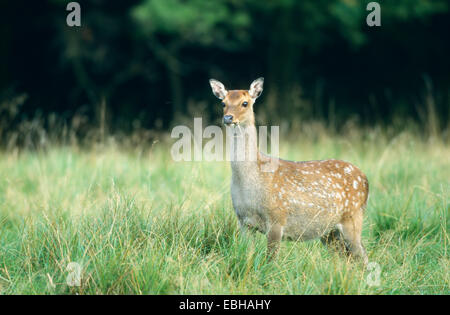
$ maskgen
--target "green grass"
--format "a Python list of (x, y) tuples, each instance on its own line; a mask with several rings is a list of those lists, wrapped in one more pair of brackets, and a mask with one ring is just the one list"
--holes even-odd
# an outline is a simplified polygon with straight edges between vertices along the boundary
[[(298, 160), (337, 158), (353, 162), (367, 174), (370, 184), (370, 194), (363, 237), (370, 261), (379, 264), (381, 270), (379, 286), (369, 286), (367, 280), (372, 274), (359, 263), (348, 261), (343, 257), (327, 250), (319, 241), (303, 242), (283, 242), (278, 259), (269, 263), (265, 258), (265, 237), (260, 234), (251, 234), (247, 239), (240, 236), (237, 221), (232, 208), (229, 187), (231, 171), (227, 162), (173, 162), (170, 156), (170, 144), (163, 140), (148, 148), (123, 149), (112, 144), (87, 151), (73, 147), (55, 146), (43, 152), (1, 152), (0, 158), (0, 293), (5, 294), (57, 294), (61, 293), (98, 294), (416, 294), (449, 294), (450, 280), (448, 247), (449, 239), (448, 230), (450, 201), (450, 146), (439, 140), (424, 140), (407, 132), (391, 136), (378, 130), (356, 130), (340, 135), (313, 128), (298, 133), (295, 137), (281, 139), (280, 149), (282, 158)], [(69, 262), (77, 262), (81, 267), (81, 287), (71, 287), (66, 284)]]

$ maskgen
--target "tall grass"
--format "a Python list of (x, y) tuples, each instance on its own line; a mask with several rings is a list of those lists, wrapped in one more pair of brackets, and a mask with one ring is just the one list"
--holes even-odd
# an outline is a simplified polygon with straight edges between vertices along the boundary
[[(377, 129), (361, 129), (350, 125), (339, 135), (320, 124), (309, 124), (281, 138), (280, 153), (283, 158), (298, 160), (337, 158), (353, 162), (367, 174), (370, 184), (370, 197), (364, 226), (363, 239), (371, 262), (377, 263), (381, 269), (379, 285), (372, 285), (366, 280), (374, 274), (359, 264), (327, 250), (319, 241), (303, 242), (283, 242), (279, 256), (273, 263), (265, 260), (265, 237), (259, 233), (241, 237), (232, 207), (229, 188), (230, 168), (226, 162), (173, 162), (170, 155), (170, 141), (162, 139), (152, 145), (125, 149), (113, 142), (86, 150), (70, 145), (51, 145), (44, 151), (9, 151), (0, 153), (0, 292), (4, 294), (49, 294), (68, 293), (91, 294), (409, 294), (448, 294), (450, 285), (448, 245), (449, 241), (448, 229), (450, 204), (450, 146), (438, 138), (431, 141), (414, 132), (391, 133)], [(67, 267), (72, 261), (81, 265), (81, 286), (69, 286), (66, 280), (71, 271)]]

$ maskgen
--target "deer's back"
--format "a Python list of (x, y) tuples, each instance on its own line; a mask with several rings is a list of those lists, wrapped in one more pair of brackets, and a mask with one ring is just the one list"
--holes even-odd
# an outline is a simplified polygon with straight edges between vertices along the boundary
[(240, 221), (246, 225), (254, 227), (263, 232), (267, 231), (267, 225), (274, 221), (279, 222), (284, 226), (284, 235), (288, 238), (310, 239), (319, 237), (335, 226), (344, 216), (350, 216), (356, 211), (364, 211), (368, 195), (368, 182), (366, 176), (355, 166), (347, 162), (334, 160), (295, 162), (282, 160), (278, 160), (278, 167), (272, 172), (258, 172), (236, 179), (233, 172), (232, 191), (233, 204)]

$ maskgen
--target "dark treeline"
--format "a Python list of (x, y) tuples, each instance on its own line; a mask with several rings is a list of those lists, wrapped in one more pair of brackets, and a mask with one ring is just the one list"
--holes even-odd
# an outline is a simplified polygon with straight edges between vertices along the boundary
[(214, 77), (230, 88), (247, 87), (253, 79), (264, 75), (266, 88), (259, 109), (267, 120), (289, 122), (293, 120), (315, 119), (343, 121), (356, 116), (362, 124), (389, 123), (399, 117), (430, 123), (425, 118), (432, 110), (437, 126), (442, 129), (448, 125), (450, 97), (450, 14), (448, 1), (392, 0), (377, 1), (381, 4), (381, 27), (369, 27), (366, 23), (368, 1), (352, 0), (286, 0), (272, 1), (250, 0), (154, 0), (110, 1), (102, 0), (80, 1), (82, 27), (67, 27), (67, 0), (41, 1), (2, 1), (0, 8), (1, 25), (0, 120), (2, 132), (34, 117), (42, 117), (50, 127), (49, 116), (73, 123), (74, 117), (85, 117), (88, 124), (106, 123), (110, 131), (129, 131), (136, 127), (167, 130), (179, 116), (190, 116), (189, 108), (198, 105), (205, 117), (214, 118), (221, 111), (218, 102), (211, 94), (207, 79)]

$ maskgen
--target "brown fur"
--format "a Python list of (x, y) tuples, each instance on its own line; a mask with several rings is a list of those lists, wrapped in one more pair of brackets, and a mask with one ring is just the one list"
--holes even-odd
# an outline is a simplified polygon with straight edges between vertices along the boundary
[[(262, 82), (254, 81), (250, 90), (240, 90), (226, 91), (219, 81), (212, 80), (211, 85), (216, 95), (226, 96), (222, 98), (225, 105), (224, 115), (233, 115), (233, 123), (237, 124), (236, 131), (248, 140), (245, 144), (246, 157), (256, 150), (256, 160), (232, 161), (232, 182), (231, 189), (233, 204), (242, 229), (251, 228), (266, 233), (268, 242), (268, 257), (274, 257), (278, 250), (281, 239), (308, 240), (320, 237), (325, 244), (339, 243), (355, 256), (363, 259), (367, 264), (367, 256), (361, 242), (363, 214), (367, 202), (369, 185), (366, 176), (355, 166), (347, 162), (336, 160), (293, 162), (263, 155), (257, 149), (257, 138), (253, 108), (254, 101), (262, 91)], [(247, 107), (242, 106), (242, 102), (249, 102)]]

